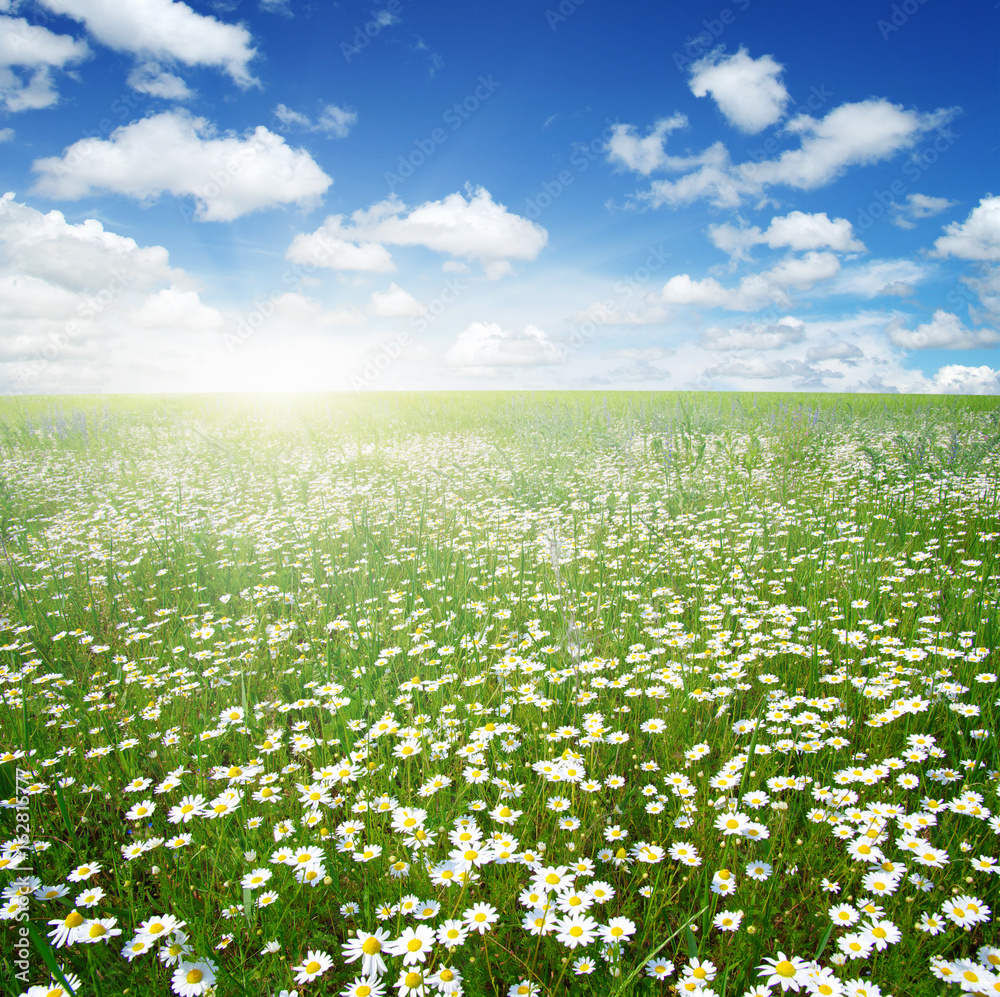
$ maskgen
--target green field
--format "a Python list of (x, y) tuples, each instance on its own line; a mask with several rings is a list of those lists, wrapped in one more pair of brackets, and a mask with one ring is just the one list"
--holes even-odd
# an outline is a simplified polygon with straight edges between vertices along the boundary
[(221, 995), (642, 994), (869, 996), (974, 992), (1000, 994), (1000, 798), (998, 658), (1000, 399), (868, 395), (474, 393), (279, 396), (6, 398), (0, 402), (1, 625), (2, 976), (7, 993), (124, 995)]

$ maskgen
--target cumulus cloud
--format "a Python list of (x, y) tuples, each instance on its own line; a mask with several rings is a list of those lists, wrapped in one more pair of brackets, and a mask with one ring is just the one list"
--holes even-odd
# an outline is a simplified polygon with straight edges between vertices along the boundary
[(942, 197), (933, 197), (918, 193), (908, 194), (904, 204), (894, 204), (891, 222), (901, 228), (909, 230), (915, 228), (917, 220), (934, 216), (959, 203)]
[(787, 247), (795, 251), (827, 249), (839, 252), (865, 252), (865, 245), (854, 236), (852, 224), (845, 218), (830, 219), (825, 212), (811, 213), (792, 211), (788, 215), (773, 217), (766, 231), (754, 226), (740, 228), (728, 223), (710, 226), (707, 231), (710, 239), (716, 247), (736, 258), (743, 258), (747, 249), (759, 244), (774, 248)]
[(662, 369), (646, 360), (637, 359), (615, 368), (610, 371), (608, 376), (619, 381), (635, 382), (642, 381), (661, 381), (670, 377), (670, 372)]
[(358, 113), (351, 108), (330, 104), (323, 106), (315, 123), (305, 114), (289, 108), (283, 104), (278, 104), (273, 113), (284, 130), (297, 129), (328, 134), (336, 138), (345, 138), (358, 120)]
[(893, 326), (888, 329), (889, 340), (896, 345), (908, 349), (942, 348), (947, 349), (968, 349), (995, 346), (1000, 343), (1000, 333), (994, 330), (985, 328), (973, 329), (967, 328), (955, 314), (938, 309), (934, 313), (931, 321), (917, 326), (913, 331), (899, 326)]
[(767, 54), (753, 60), (742, 46), (737, 53), (726, 57), (720, 48), (691, 65), (690, 89), (698, 98), (710, 94), (729, 123), (744, 133), (756, 133), (780, 120), (790, 99), (789, 95), (780, 79), (784, 67)]
[(761, 357), (750, 357), (745, 359), (725, 361), (704, 370), (704, 376), (714, 379), (722, 377), (758, 379), (773, 379), (791, 377), (815, 378), (817, 376), (840, 376), (828, 371), (818, 371), (799, 360), (780, 360)]
[(388, 251), (381, 244), (372, 242), (355, 242), (343, 237), (345, 233), (342, 227), (343, 215), (328, 216), (320, 228), (311, 233), (300, 233), (296, 235), (286, 252), (286, 257), (297, 264), (308, 265), (336, 270), (351, 270), (381, 273), (395, 271), (395, 265)]
[(840, 261), (834, 254), (827, 252), (822, 253), (811, 251), (800, 257), (789, 256), (761, 275), (768, 284), (781, 288), (808, 289), (819, 281), (828, 280), (836, 276), (840, 269)]
[(940, 109), (930, 114), (907, 110), (884, 99), (874, 98), (865, 101), (841, 104), (819, 119), (803, 113), (785, 124), (783, 132), (800, 140), (798, 148), (786, 150), (774, 159), (733, 164), (725, 147), (718, 142), (696, 156), (681, 157), (659, 156), (655, 169), (686, 174), (677, 180), (656, 180), (639, 197), (655, 206), (687, 204), (704, 197), (719, 207), (736, 207), (750, 196), (760, 200), (771, 186), (786, 186), (801, 190), (814, 190), (840, 178), (851, 166), (866, 165), (887, 160), (913, 146), (928, 132), (943, 127), (954, 115), (954, 109)]
[(141, 247), (132, 239), (105, 230), (99, 221), (91, 218), (76, 224), (68, 223), (60, 211), (51, 211), (44, 214), (16, 200), (14, 193), (6, 193), (0, 201), (0, 272), (29, 275), (73, 292), (95, 292), (107, 286), (115, 275), (130, 286), (145, 289), (163, 283), (179, 283), (184, 272), (170, 267), (167, 250), (160, 246)]
[(735, 311), (754, 311), (769, 303), (788, 304), (788, 298), (781, 289), (770, 283), (762, 275), (749, 275), (743, 278), (736, 289), (727, 288), (711, 277), (695, 280), (685, 273), (670, 278), (654, 299), (666, 305), (693, 305), (705, 307), (717, 307)]
[(393, 282), (387, 290), (374, 292), (371, 296), (371, 302), (370, 309), (373, 314), (384, 317), (402, 317), (420, 314), (424, 309), (420, 302), (408, 292)]
[[(207, 332), (221, 329), (222, 315), (201, 302), (185, 271), (170, 266), (167, 250), (160, 246), (139, 246), (134, 240), (108, 231), (96, 219), (70, 224), (58, 210), (42, 213), (6, 194), (0, 203), (0, 389), (14, 391), (121, 390), (139, 383), (128, 373), (157, 362), (161, 349), (176, 350), (186, 336), (189, 344), (204, 341)], [(196, 354), (188, 354), (189, 370)]]
[(56, 34), (41, 26), (31, 24), (25, 19), (0, 14), (0, 107), (10, 112), (18, 112), (49, 107), (59, 99), (50, 72), (55, 68), (62, 69), (89, 56), (90, 51), (86, 43), (67, 35)]
[(820, 362), (826, 360), (837, 360), (852, 367), (865, 358), (863, 351), (856, 345), (841, 339), (835, 339), (827, 343), (814, 346), (809, 348), (806, 353), (806, 360), (811, 363)]
[(831, 294), (844, 294), (872, 298), (885, 294), (896, 294), (912, 292), (913, 287), (927, 278), (931, 272), (931, 267), (908, 260), (877, 260), (854, 266), (844, 268), (824, 291)]
[(170, 331), (181, 329), (204, 331), (221, 329), (224, 323), (223, 316), (217, 310), (202, 303), (197, 292), (170, 286), (147, 297), (140, 306), (129, 314), (129, 321), (140, 328)]
[(278, 316), (287, 323), (304, 326), (310, 329), (321, 327), (327, 328), (362, 325), (367, 321), (364, 312), (353, 309), (328, 310), (319, 302), (298, 292), (286, 292), (273, 299)]
[(942, 393), (988, 395), (1000, 394), (1000, 371), (984, 365), (976, 367), (957, 365), (946, 365), (935, 373), (932, 386), (934, 391)]
[(675, 355), (675, 350), (659, 346), (642, 348), (625, 348), (606, 351), (601, 354), (601, 359), (619, 361), (652, 361), (666, 358)]
[(33, 190), (55, 199), (74, 200), (104, 190), (149, 202), (165, 193), (195, 199), (194, 218), (200, 221), (229, 221), (254, 211), (292, 203), (307, 206), (316, 202), (332, 182), (306, 151), (291, 149), (282, 137), (261, 126), (243, 138), (230, 133), (220, 137), (208, 121), (178, 110), (153, 115), (117, 129), (106, 139), (84, 138), (66, 149), (63, 156), (36, 160), (32, 168), (39, 176)]
[[(533, 222), (509, 211), (504, 205), (494, 201), (486, 189), (480, 187), (466, 190), (467, 197), (457, 191), (438, 201), (429, 201), (410, 209), (395, 195), (366, 209), (354, 212), (347, 224), (340, 215), (327, 218), (321, 228), (310, 235), (298, 235), (289, 250), (290, 259), (299, 259), (308, 254), (320, 237), (355, 246), (364, 246), (375, 265), (353, 269), (391, 269), (391, 261), (383, 245), (420, 246), (457, 258), (478, 261), (489, 278), (496, 279), (512, 271), (511, 259), (534, 260), (547, 242), (547, 231)], [(344, 267), (321, 263), (339, 270)]]
[(945, 227), (945, 235), (935, 241), (933, 253), (938, 256), (951, 256), (967, 260), (1000, 262), (1000, 196), (983, 197), (963, 223), (954, 222)]
[(805, 336), (805, 324), (800, 320), (792, 316), (785, 316), (776, 323), (769, 325), (753, 323), (733, 328), (710, 327), (703, 332), (699, 344), (705, 349), (716, 351), (731, 350), (771, 350), (778, 349), (801, 342)]
[(129, 0), (128, 4), (113, 0), (38, 0), (41, 5), (51, 11), (82, 23), (96, 40), (117, 51), (131, 53), (145, 60), (150, 58), (162, 62), (176, 61), (186, 65), (215, 67), (225, 71), (241, 88), (257, 83), (246, 67), (255, 54), (249, 31), (241, 25), (226, 24), (211, 16), (200, 14), (179, 0)]
[(195, 95), (183, 80), (175, 74), (165, 70), (155, 61), (147, 61), (133, 67), (127, 78), (128, 85), (136, 91), (167, 100), (188, 100)]
[(664, 149), (665, 138), (674, 130), (687, 126), (688, 121), (685, 115), (676, 113), (658, 120), (645, 136), (640, 138), (633, 125), (617, 123), (612, 128), (612, 135), (606, 146), (609, 161), (620, 164), (632, 171), (647, 175), (656, 170), (664, 168), (669, 161)]
[(471, 323), (463, 330), (445, 356), (445, 364), (452, 367), (477, 368), (552, 366), (565, 363), (566, 357), (562, 349), (550, 340), (544, 331), (530, 324), (520, 333), (502, 329), (497, 323)]

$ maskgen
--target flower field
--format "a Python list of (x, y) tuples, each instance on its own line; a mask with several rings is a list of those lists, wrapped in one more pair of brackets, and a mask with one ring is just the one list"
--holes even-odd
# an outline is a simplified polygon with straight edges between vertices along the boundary
[(640, 994), (859, 997), (1000, 993), (1000, 789), (998, 657), (1000, 642), (1000, 401), (988, 397), (489, 394), (5, 399), (0, 407), (0, 640), (2, 982), (9, 994), (370, 996)]

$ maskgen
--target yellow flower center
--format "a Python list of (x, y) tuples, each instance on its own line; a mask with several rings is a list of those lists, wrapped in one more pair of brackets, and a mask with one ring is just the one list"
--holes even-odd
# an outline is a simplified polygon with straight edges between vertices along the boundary
[(795, 975), (795, 967), (789, 960), (782, 960), (775, 965), (775, 971), (778, 975), (789, 979)]
[(422, 946), (422, 942), (417, 938), (412, 938), (407, 944), (407, 949), (411, 952), (417, 952), (421, 950)]
[(317, 960), (313, 960), (306, 964), (305, 969), (308, 974), (315, 974), (321, 969), (321, 965)]
[(422, 979), (421, 974), (418, 972), (412, 971), (407, 973), (404, 979), (405, 985), (410, 988), (416, 988), (421, 983)]
[(186, 982), (190, 984), (196, 984), (201, 982), (204, 976), (203, 972), (198, 969), (192, 969), (185, 975)]
[(362, 951), (369, 956), (380, 952), (382, 947), (380, 941), (375, 937), (373, 936), (366, 939), (362, 946)]
[(64, 925), (68, 928), (74, 928), (83, 923), (84, 918), (78, 911), (74, 910), (64, 919)]

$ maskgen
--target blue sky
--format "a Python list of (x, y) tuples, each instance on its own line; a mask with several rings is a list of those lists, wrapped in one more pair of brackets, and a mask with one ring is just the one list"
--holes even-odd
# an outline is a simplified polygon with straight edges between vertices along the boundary
[(945, 4), (942, 0), (794, 4), (753, 0), (645, 4), (602, 0), (448, 4), (413, 0), (361, 4), (260, 0), (179, 3), (172, 0), (0, 0), (0, 208), (0, 390), (6, 393), (302, 389), (564, 388), (1000, 392), (1000, 96), (996, 55), (1000, 12), (994, 3)]

